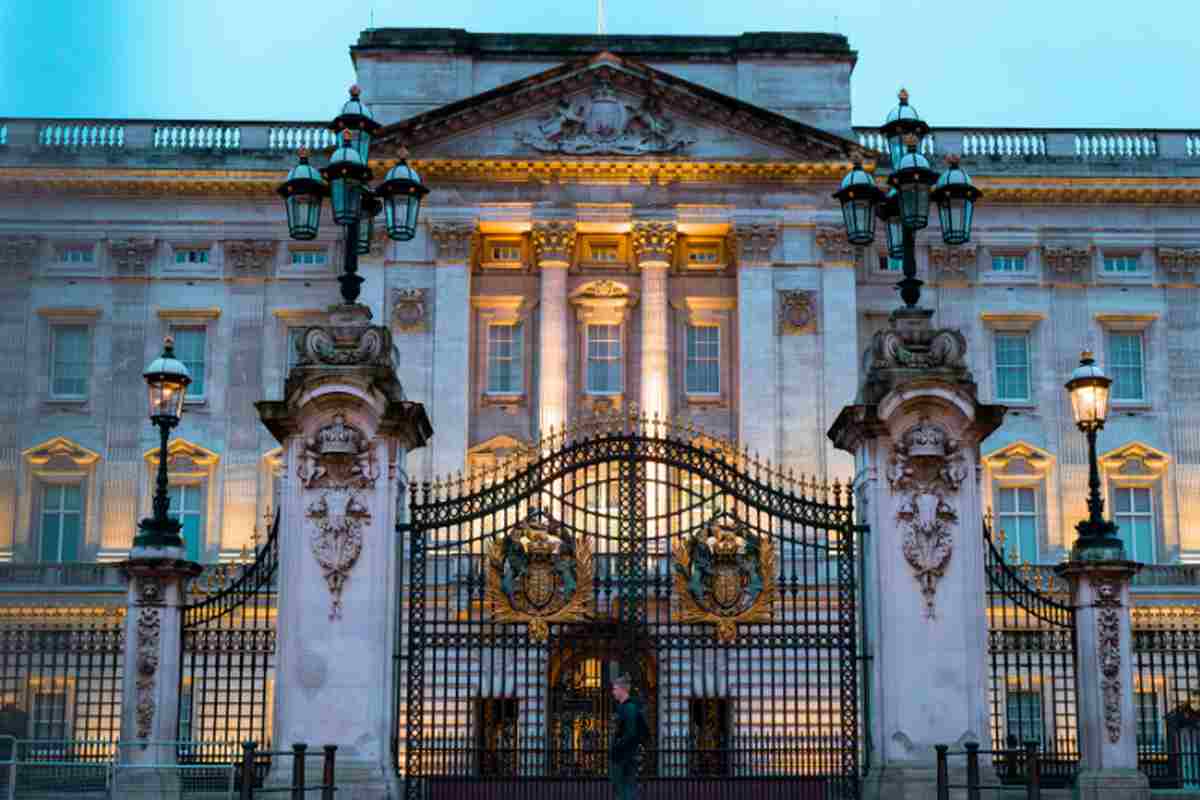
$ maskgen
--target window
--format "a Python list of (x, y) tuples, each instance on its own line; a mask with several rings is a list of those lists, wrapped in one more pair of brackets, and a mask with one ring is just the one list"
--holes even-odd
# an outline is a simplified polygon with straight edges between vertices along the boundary
[(1002, 272), (1013, 273), (1026, 271), (1025, 255), (1000, 255), (992, 257), (992, 270), (995, 272)]
[(327, 258), (325, 250), (292, 250), (290, 254), (291, 258), (291, 264), (296, 265), (323, 265), (327, 263)]
[(686, 347), (687, 347), (685, 385), (687, 394), (715, 395), (720, 393), (720, 328), (714, 325), (700, 326), (690, 324), (687, 328)]
[(83, 246), (72, 245), (61, 247), (58, 251), (58, 256), (61, 263), (77, 264), (80, 263), (92, 263), (94, 258), (94, 252), (93, 247), (84, 245)]
[(1144, 399), (1144, 380), (1142, 338), (1140, 331), (1132, 333), (1109, 333), (1108, 338), (1108, 359), (1109, 375), (1113, 380), (1111, 396), (1114, 401), (1139, 401)]
[(79, 484), (50, 484), (43, 486), (41, 512), (40, 561), (51, 563), (79, 561), (82, 535), (83, 487)]
[(619, 256), (619, 249), (617, 245), (613, 244), (593, 244), (590, 248), (590, 252), (591, 260), (600, 263), (617, 263)]
[(1036, 496), (1036, 490), (1031, 487), (998, 487), (997, 492), (997, 527), (1005, 533), (1006, 549), (1016, 548), (1019, 561), (1037, 563), (1038, 551), (1038, 521)]
[(83, 398), (87, 396), (90, 372), (90, 328), (82, 325), (63, 325), (52, 328), (52, 359), (51, 392), (52, 396), (62, 398)]
[(995, 396), (997, 400), (1020, 401), (1030, 401), (1030, 373), (1028, 336), (1024, 334), (996, 334), (994, 343), (995, 347), (996, 386)]
[(1115, 487), (1113, 500), (1114, 520), (1119, 529), (1118, 533), (1125, 546), (1128, 555), (1132, 560), (1147, 563), (1154, 563), (1154, 548), (1155, 529), (1151, 488), (1147, 487)]
[(620, 325), (596, 325), (588, 324), (587, 329), (587, 392), (594, 394), (620, 394), (622, 389)]
[(1139, 260), (1137, 255), (1124, 255), (1120, 256), (1105, 257), (1103, 261), (1104, 271), (1106, 273), (1127, 274), (1139, 272)]
[(37, 740), (55, 740), (62, 741), (69, 738), (68, 713), (69, 709), (67, 688), (66, 684), (56, 681), (45, 686), (34, 686), (32, 693), (32, 712), (30, 716), (31, 729), (30, 734), (31, 738)]
[(182, 522), (182, 535), (184, 539), (187, 558), (193, 561), (199, 561), (204, 549), (204, 509), (205, 493), (203, 484), (178, 484), (169, 487), (169, 513), (171, 517)]
[(1008, 747), (1019, 747), (1029, 741), (1043, 742), (1044, 738), (1041, 691), (1034, 689), (1016, 689), (1010, 688), (1006, 694), (1006, 743)]
[(191, 375), (191, 383), (188, 387), (186, 398), (193, 400), (205, 397), (206, 379), (206, 328), (177, 328), (172, 331), (175, 341), (175, 355), (186, 367)]
[(699, 268), (711, 268), (720, 266), (722, 262), (722, 244), (718, 241), (709, 242), (703, 241), (698, 242), (689, 241), (686, 248), (686, 258), (688, 266)]
[(903, 270), (903, 260), (898, 258), (892, 258), (885, 254), (880, 254), (879, 259), (879, 268), (881, 271), (892, 272), (892, 271), (899, 272)]
[(1161, 751), (1163, 746), (1162, 725), (1157, 693), (1152, 691), (1136, 691), (1135, 696), (1135, 702), (1137, 733), (1137, 746), (1140, 751)]
[(521, 260), (521, 248), (519, 242), (491, 242), (489, 248), (489, 260), (496, 262), (516, 262)]
[(209, 249), (175, 249), (175, 264), (205, 264), (209, 263)]
[(494, 324), (488, 326), (487, 352), (488, 356), (487, 377), (487, 392), (495, 394), (515, 395), (523, 393), (523, 373), (522, 368), (523, 346), (523, 337), (522, 326), (518, 324)]

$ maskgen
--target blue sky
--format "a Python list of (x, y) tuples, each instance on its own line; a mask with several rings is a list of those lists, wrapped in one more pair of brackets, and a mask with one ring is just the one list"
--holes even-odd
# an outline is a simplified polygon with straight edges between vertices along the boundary
[[(606, 0), (609, 33), (731, 35), (747, 30), (833, 31), (846, 34), (860, 57), (853, 79), (854, 124), (876, 124), (892, 104), (897, 86), (907, 85), (920, 112), (932, 125), (1164, 127), (1200, 128), (1200, 43), (1200, 4), (1193, 0), (1158, 0), (1146, 3), (1112, 0), (955, 0), (806, 0)], [(364, 27), (462, 27), (472, 31), (589, 33), (596, 28), (596, 0), (544, 0), (403, 2), (389, 0), (0, 0), (0, 117), (23, 116), (307, 120), (331, 118), (355, 76), (347, 49)]]

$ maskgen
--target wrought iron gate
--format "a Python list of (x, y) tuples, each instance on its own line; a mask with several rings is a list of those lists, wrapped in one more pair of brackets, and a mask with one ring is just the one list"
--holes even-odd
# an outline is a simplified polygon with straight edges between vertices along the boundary
[[(1027, 741), (1039, 742), (1042, 787), (1070, 787), (1079, 766), (1076, 681), (1075, 611), (1063, 585), (1050, 573), (1027, 566), (1022, 569), (1006, 560), (1004, 531), (999, 531), (993, 539), (989, 525), (985, 523), (983, 540), (988, 587), (988, 599), (991, 724), (993, 751), (1019, 751)], [(995, 755), (995, 768), (1005, 783), (1022, 783), (1026, 780), (1016, 755)]]
[(178, 739), (181, 743), (178, 757), (181, 763), (229, 764), (241, 762), (242, 742), (255, 741), (263, 751), (271, 750), (271, 710), (275, 671), (276, 635), (276, 578), (279, 559), (279, 518), (277, 514), (266, 542), (255, 552), (255, 560), (230, 577), (229, 582), (183, 609)]
[(409, 524), (401, 528), (408, 545), (408, 612), (397, 640), (408, 644), (396, 682), (397, 767), (407, 775), (408, 798), (522, 797), (565, 781), (587, 798), (606, 774), (613, 703), (609, 683), (618, 672), (630, 676), (653, 732), (640, 766), (652, 797), (666, 791), (711, 798), (751, 789), (755, 797), (824, 798), (858, 797), (860, 742), (855, 535), (849, 487), (793, 478), (695, 430), (629, 412), (600, 417), (553, 435), (486, 474), (412, 487)]

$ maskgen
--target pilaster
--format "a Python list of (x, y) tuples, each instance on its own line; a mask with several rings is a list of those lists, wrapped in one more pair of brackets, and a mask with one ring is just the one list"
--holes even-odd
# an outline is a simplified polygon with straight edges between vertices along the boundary
[(533, 227), (532, 236), (540, 283), (538, 377), (538, 426), (540, 431), (547, 431), (552, 427), (560, 428), (566, 423), (568, 404), (567, 376), (568, 366), (568, 317), (567, 272), (574, 251), (576, 231), (574, 222), (564, 221), (536, 222)]
[(664, 419), (671, 415), (670, 398), (668, 352), (668, 269), (673, 262), (677, 236), (674, 222), (635, 221), (633, 225), (633, 249), (641, 275), (641, 407), (646, 414)]
[(771, 463), (778, 463), (779, 405), (778, 339), (775, 323), (776, 314), (772, 262), (772, 254), (779, 239), (779, 225), (751, 223), (736, 225), (733, 238), (737, 250), (738, 334), (740, 374), (737, 381), (741, 389), (738, 405), (738, 438), (753, 453), (757, 453)]
[[(835, 419), (841, 408), (852, 401), (857, 390), (859, 365), (856, 270), (860, 249), (847, 241), (844, 229), (835, 227), (818, 227), (815, 236), (822, 258), (819, 335), (821, 339), (823, 366), (822, 394), (826, 421)], [(832, 442), (826, 442), (826, 470), (829, 477), (848, 478), (853, 472), (853, 458), (837, 450)]]
[(474, 223), (454, 222), (433, 222), (431, 229), (431, 238), (435, 247), (433, 360), (432, 397), (437, 399), (438, 437), (434, 445), (432, 470), (434, 476), (443, 476), (462, 469), (468, 447), (470, 400), (469, 394), (471, 357), (470, 338), (470, 258), (475, 229)]

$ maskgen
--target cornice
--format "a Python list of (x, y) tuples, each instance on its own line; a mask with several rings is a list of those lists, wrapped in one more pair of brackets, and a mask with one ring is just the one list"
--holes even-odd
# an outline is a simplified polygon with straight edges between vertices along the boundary
[(65, 320), (95, 320), (102, 316), (104, 310), (100, 307), (55, 307), (50, 306), (37, 308), (36, 313), (40, 316), (48, 319)]
[(166, 320), (193, 321), (197, 322), (211, 320), (219, 318), (221, 314), (221, 309), (217, 307), (207, 308), (158, 308), (157, 317)]

